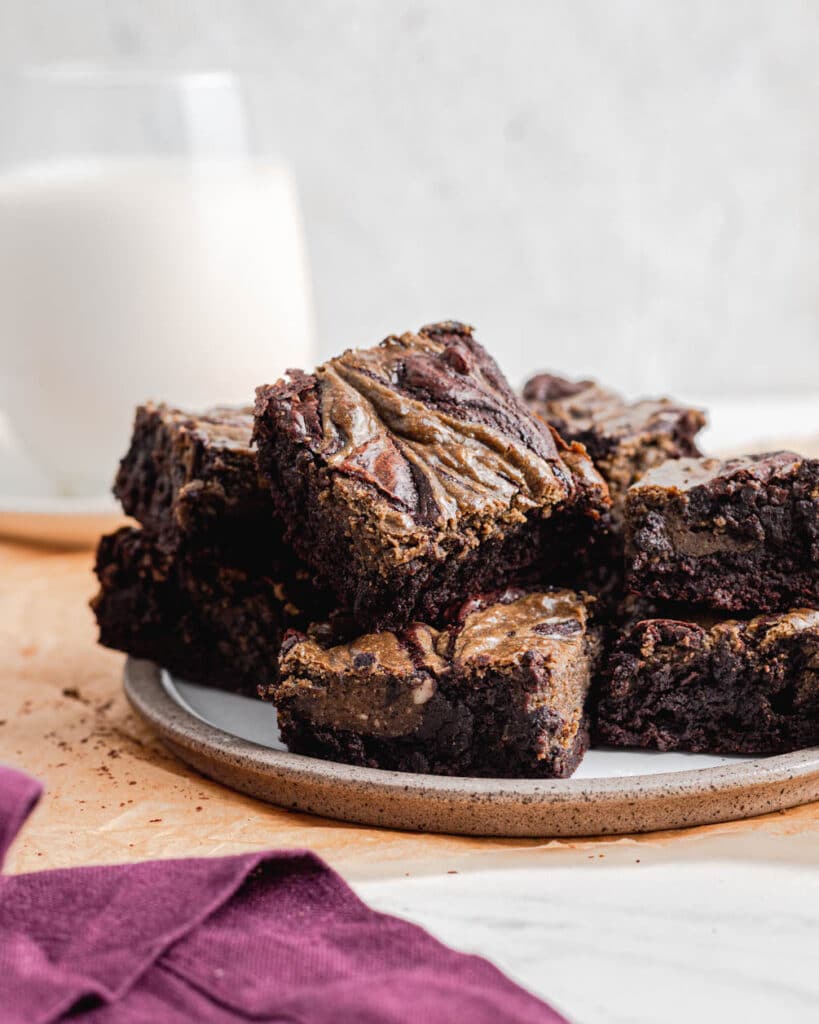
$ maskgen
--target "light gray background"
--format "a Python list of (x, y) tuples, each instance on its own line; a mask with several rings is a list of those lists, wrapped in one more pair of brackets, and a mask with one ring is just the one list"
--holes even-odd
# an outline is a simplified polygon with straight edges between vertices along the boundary
[(0, 0), (0, 65), (57, 60), (132, 60), (194, 68), (225, 67), (244, 72), (256, 131), (267, 149), (290, 160), (298, 174), (312, 265), (322, 354), (446, 316), (470, 320), (516, 382), (537, 365), (593, 373), (634, 391), (670, 388), (685, 392), (819, 391), (819, 136), (819, 4), (790, 0), (642, 0), (505, 0), (357, 0), (73, 1)]

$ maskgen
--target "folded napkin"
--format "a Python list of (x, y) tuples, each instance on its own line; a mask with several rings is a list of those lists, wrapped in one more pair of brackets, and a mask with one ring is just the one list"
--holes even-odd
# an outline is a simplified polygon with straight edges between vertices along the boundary
[[(68, 1017), (101, 1024), (272, 1022), (331, 1024), (382, 1022), (542, 1022), (558, 1024), (563, 1018), (510, 981), (484, 959), (453, 952), (416, 926), (368, 909), (333, 871), (310, 852), (274, 852), (233, 857), (179, 860), (0, 876), (0, 1024), (42, 1024)], [(40, 793), (36, 782), (0, 766), (0, 860)]]

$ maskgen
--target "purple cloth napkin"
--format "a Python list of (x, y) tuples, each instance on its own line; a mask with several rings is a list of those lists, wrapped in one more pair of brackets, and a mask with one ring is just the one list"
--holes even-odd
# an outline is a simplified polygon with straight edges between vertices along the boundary
[[(565, 1019), (508, 980), (486, 960), (449, 950), (418, 927), (368, 909), (336, 874), (311, 852), (270, 853), (233, 857), (151, 862), (131, 865), (60, 870), (0, 877), (0, 1024), (41, 1024), (69, 1017), (101, 1024), (280, 1022), (318, 1024), (469, 1021), (473, 1024), (504, 1022), (559, 1024)], [(0, 859), (39, 795), (38, 785), (19, 773), (0, 767)]]

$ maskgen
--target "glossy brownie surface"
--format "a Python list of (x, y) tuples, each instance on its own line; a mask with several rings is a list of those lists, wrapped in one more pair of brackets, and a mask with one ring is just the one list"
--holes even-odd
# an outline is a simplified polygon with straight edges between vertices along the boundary
[(781, 451), (726, 460), (712, 459), (682, 459), (653, 470), (629, 490), (626, 501), (626, 542), (628, 585), (632, 591), (648, 597), (690, 602), (730, 611), (774, 611), (802, 605), (819, 606), (819, 460), (805, 459), (793, 452)]
[(288, 636), (281, 651), (279, 682), (272, 688), (283, 735), (291, 750), (378, 767), (449, 774), (559, 776), (571, 773), (586, 746), (585, 704), (598, 647), (597, 634), (589, 629), (587, 603), (571, 591), (533, 592), (509, 590), (464, 603), (446, 629), (415, 623), (401, 630), (368, 634), (349, 643), (328, 647), (304, 635)]
[(759, 616), (745, 621), (732, 620), (655, 618), (635, 622), (627, 629), (616, 648), (600, 691), (596, 722), (597, 739), (609, 744), (718, 753), (780, 753), (819, 743), (819, 610), (797, 609), (779, 614)]
[(258, 389), (255, 432), (262, 471), (270, 478), (291, 544), (318, 572), (326, 574), (342, 601), (352, 606), (364, 626), (400, 625), (419, 615), (429, 620), (462, 595), (502, 581), (513, 569), (538, 559), (542, 520), (565, 509), (593, 516), (608, 505), (607, 489), (582, 448), (567, 445), (525, 408), (467, 326), (444, 322), (386, 340), (372, 349), (348, 351), (309, 374), (294, 372), (286, 380)]

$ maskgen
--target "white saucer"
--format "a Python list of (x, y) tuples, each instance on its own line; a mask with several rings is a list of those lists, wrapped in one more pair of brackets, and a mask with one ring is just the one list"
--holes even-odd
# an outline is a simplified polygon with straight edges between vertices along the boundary
[(123, 513), (113, 497), (107, 495), (93, 498), (77, 497), (41, 497), (37, 498), (0, 495), (0, 538), (70, 548), (93, 547), (103, 533), (111, 532), (124, 522)]
[(92, 496), (68, 497), (54, 494), (48, 482), (29, 461), (15, 443), (10, 430), (0, 414), (0, 538), (62, 547), (77, 548), (94, 546), (103, 532), (110, 532), (124, 521), (123, 513), (110, 493)]

